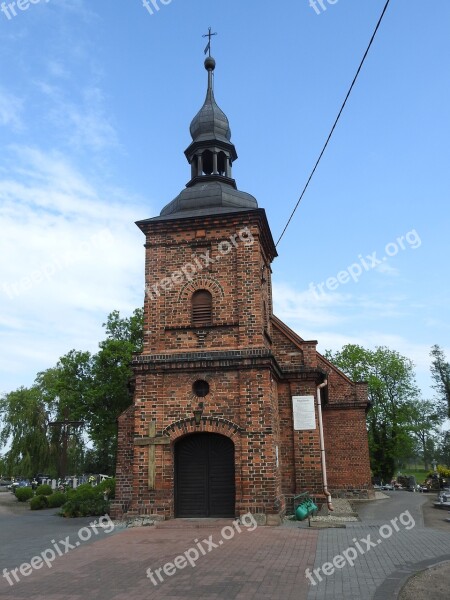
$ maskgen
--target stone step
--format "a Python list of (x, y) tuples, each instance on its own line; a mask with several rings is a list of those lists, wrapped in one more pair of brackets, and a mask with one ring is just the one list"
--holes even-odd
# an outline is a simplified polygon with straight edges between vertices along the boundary
[(177, 529), (192, 529), (215, 528), (221, 528), (230, 524), (234, 521), (233, 519), (213, 518), (196, 519), (184, 518), (178, 518), (157, 522), (155, 524), (155, 528)]

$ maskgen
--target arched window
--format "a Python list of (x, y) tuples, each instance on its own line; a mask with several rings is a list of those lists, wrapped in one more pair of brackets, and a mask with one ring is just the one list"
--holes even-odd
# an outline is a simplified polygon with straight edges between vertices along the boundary
[(202, 155), (203, 173), (206, 175), (211, 175), (213, 172), (213, 154), (210, 150), (206, 150)]
[(222, 151), (218, 153), (218, 171), (219, 175), (226, 176), (227, 176), (227, 158), (226, 154)]
[(210, 292), (206, 290), (197, 290), (192, 297), (192, 323), (194, 327), (198, 327), (210, 325), (212, 324), (212, 296)]

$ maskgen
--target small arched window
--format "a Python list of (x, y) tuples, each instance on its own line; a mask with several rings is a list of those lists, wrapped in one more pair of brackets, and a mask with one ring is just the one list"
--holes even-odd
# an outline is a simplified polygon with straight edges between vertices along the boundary
[(218, 171), (219, 175), (226, 176), (227, 176), (227, 158), (226, 154), (222, 151), (218, 153)]
[(213, 172), (213, 153), (209, 150), (204, 151), (202, 156), (203, 168), (203, 173), (206, 175), (211, 175)]
[(206, 290), (199, 290), (194, 293), (192, 297), (192, 323), (194, 327), (198, 327), (210, 325), (212, 324), (212, 296), (210, 292)]

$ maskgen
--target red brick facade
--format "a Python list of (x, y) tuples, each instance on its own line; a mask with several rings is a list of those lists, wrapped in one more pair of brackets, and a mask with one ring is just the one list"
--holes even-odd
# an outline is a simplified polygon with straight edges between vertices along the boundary
[(271, 265), (277, 254), (264, 210), (251, 195), (238, 190), (231, 172), (237, 156), (227, 118), (214, 99), (215, 60), (209, 56), (204, 63), (209, 76), (205, 103), (190, 125), (192, 141), (185, 154), (191, 168), (191, 179), (184, 190), (161, 211), (161, 216), (137, 223), (146, 237), (144, 332), (143, 352), (134, 358), (135, 387), (134, 404), (119, 418), (119, 446), (117, 466), (117, 497), (112, 516), (155, 515), (166, 519), (178, 516), (234, 516), (250, 512), (260, 515), (260, 522), (275, 524), (293, 505), (293, 496), (306, 491), (320, 495), (323, 490), (319, 429), (294, 430), (292, 396), (317, 397), (317, 386), (325, 382), (323, 419), (330, 491), (336, 494), (367, 496), (371, 491), (366, 423), (367, 391), (364, 385), (353, 383), (316, 352), (316, 342), (304, 341), (273, 315), (271, 277)]
[[(293, 496), (304, 491), (322, 494), (322, 477), (318, 430), (293, 431), (292, 396), (316, 395), (316, 386), (328, 378), (323, 414), (329, 488), (332, 494), (366, 496), (371, 493), (367, 435), (365, 425), (367, 391), (364, 384), (354, 384), (316, 352), (316, 342), (304, 341), (272, 314), (271, 265), (276, 253), (264, 210), (255, 209), (198, 217), (150, 220), (138, 223), (146, 236), (146, 282), (144, 350), (133, 363), (136, 381), (134, 404), (119, 418), (119, 447), (117, 469), (117, 500), (113, 507), (113, 516), (154, 514), (166, 518), (175, 517), (175, 442), (184, 436), (202, 432), (214, 432), (232, 439), (235, 447), (235, 515), (251, 512), (271, 515), (272, 522), (292, 507)], [(191, 298), (196, 290), (208, 290), (212, 296), (212, 324), (200, 328), (192, 327)], [(209, 383), (209, 395), (200, 399), (193, 391), (193, 383), (199, 379)], [(153, 460), (146, 441), (152, 423), (154, 428)], [(153, 485), (149, 485), (149, 459), (153, 461)], [(201, 409), (200, 422), (196, 424), (193, 411)]]

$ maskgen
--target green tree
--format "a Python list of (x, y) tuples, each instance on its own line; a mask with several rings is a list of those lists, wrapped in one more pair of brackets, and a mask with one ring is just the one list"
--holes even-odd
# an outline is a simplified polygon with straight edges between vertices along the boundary
[(450, 468), (450, 431), (445, 431), (439, 438), (436, 449), (437, 457), (439, 463), (446, 466)]
[(5, 394), (0, 400), (0, 416), (2, 424), (0, 435), (0, 443), (6, 446), (9, 442), (10, 446), (4, 457), (4, 462), (9, 475), (29, 477), (48, 468), (51, 458), (49, 439), (47, 407), (37, 386), (29, 388), (22, 387), (15, 391)]
[(446, 359), (446, 357), (443, 351), (438, 345), (434, 345), (430, 353), (432, 359), (431, 368), (431, 374), (435, 384), (433, 387), (438, 392), (440, 401), (444, 408), (443, 410), (450, 419), (450, 364)]
[(0, 455), (0, 477), (5, 478), (9, 476), (5, 459), (3, 455)]
[[(95, 354), (73, 350), (61, 358), (55, 366), (39, 373), (32, 388), (21, 388), (2, 397), (0, 401), (0, 419), (3, 423), (0, 432), (0, 444), (11, 444), (4, 458), (5, 466), (12, 474), (31, 476), (40, 471), (66, 474), (94, 466), (96, 470), (110, 475), (114, 472), (117, 443), (117, 417), (132, 403), (132, 390), (130, 385), (133, 375), (131, 364), (133, 353), (142, 351), (143, 325), (143, 309), (138, 309), (128, 318), (122, 318), (118, 311), (111, 312), (105, 324), (106, 337), (99, 345), (99, 351)], [(64, 440), (62, 427), (50, 427), (49, 422), (66, 421), (82, 421), (93, 446), (87, 451), (81, 428), (71, 428), (71, 434), (67, 441), (67, 455), (62, 451)]]
[(94, 452), (89, 455), (91, 459), (95, 456), (95, 463), (101, 471), (108, 474), (114, 472), (117, 446), (117, 419), (120, 415), (132, 402), (132, 390), (130, 383), (133, 377), (131, 366), (133, 354), (142, 350), (143, 328), (143, 309), (136, 309), (130, 318), (121, 318), (119, 312), (115, 311), (109, 315), (105, 325), (107, 337), (99, 345), (101, 350), (92, 358), (92, 385), (89, 393), (86, 418), (89, 423), (89, 433), (94, 443)]
[(354, 381), (367, 381), (370, 407), (367, 417), (367, 422), (372, 470), (375, 476), (387, 480), (391, 479), (399, 463), (409, 457), (413, 451), (414, 443), (410, 433), (409, 419), (411, 403), (418, 398), (418, 390), (415, 383), (414, 369), (412, 361), (396, 352), (385, 347), (377, 347), (375, 351), (368, 350), (360, 346), (351, 344), (343, 347), (341, 351), (335, 353), (327, 352), (326, 357)]
[[(60, 358), (56, 366), (39, 373), (36, 378), (36, 383), (49, 408), (49, 414), (51, 422), (77, 421), (82, 422), (85, 414), (89, 391), (92, 383), (91, 370), (91, 356), (89, 352), (72, 351)], [(57, 425), (50, 428), (50, 447), (51, 455), (59, 477), (82, 470), (84, 453), (84, 441), (81, 427), (71, 425), (68, 430), (65, 426)]]
[(422, 459), (424, 463), (424, 468), (428, 469), (433, 457), (436, 438), (441, 422), (441, 417), (435, 403), (429, 400), (421, 400), (417, 399), (409, 403), (408, 427), (418, 442)]

